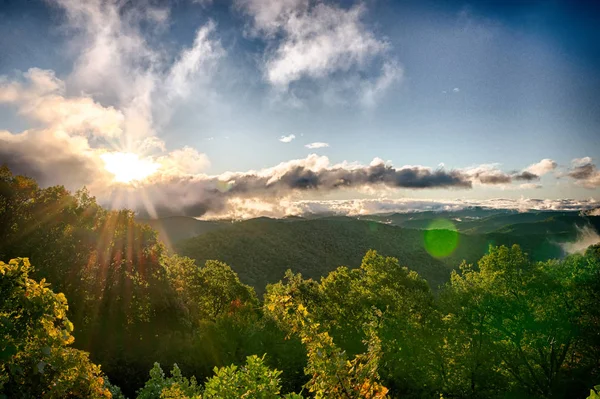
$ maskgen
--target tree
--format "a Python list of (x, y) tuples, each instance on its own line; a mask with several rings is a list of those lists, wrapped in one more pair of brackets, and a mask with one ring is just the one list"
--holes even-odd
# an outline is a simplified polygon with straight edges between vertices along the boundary
[[(366, 344), (367, 352), (355, 356), (352, 360), (348, 360), (346, 353), (334, 344), (333, 339), (314, 318), (302, 302), (299, 294), (302, 292), (297, 283), (301, 285), (302, 279), (289, 274), (289, 280), (288, 284), (279, 283), (268, 287), (265, 297), (265, 312), (276, 320), (280, 325), (285, 326), (291, 334), (298, 334), (307, 351), (307, 366), (304, 371), (311, 378), (306, 385), (307, 390), (314, 394), (315, 398), (384, 398), (389, 390), (379, 383), (378, 364), (381, 353), (381, 346), (380, 341), (376, 334), (376, 317), (366, 326), (367, 336)], [(375, 314), (381, 314), (375, 310)]]
[(170, 377), (166, 377), (159, 363), (155, 363), (153, 367), (150, 371), (150, 378), (138, 392), (137, 399), (200, 399), (202, 390), (197, 384), (195, 377), (187, 378), (183, 376), (177, 364), (174, 364)]
[(0, 337), (0, 393), (11, 398), (111, 398), (111, 393), (105, 386), (100, 367), (90, 362), (87, 353), (69, 347), (73, 342), (73, 325), (67, 317), (68, 302), (63, 294), (55, 294), (44, 280), (38, 282), (29, 278), (31, 266), (27, 258), (11, 259), (8, 264), (0, 261)]
[[(280, 378), (281, 372), (277, 370), (271, 370), (264, 363), (264, 355), (260, 357), (254, 355), (248, 357), (244, 366), (240, 367), (233, 365), (214, 370), (215, 375), (208, 380), (205, 385), (203, 398), (208, 399), (235, 399), (242, 398), (265, 399), (271, 399), (280, 398)], [(287, 398), (302, 398), (299, 395), (293, 396), (286, 395)]]
[[(506, 247), (490, 248), (490, 253), (481, 259), (477, 269), (463, 264), (460, 275), (454, 272), (449, 289), (456, 306), (449, 316), (458, 319), (465, 338), (463, 352), (468, 352), (471, 365), (468, 369), (472, 387), (485, 386), (487, 381), (500, 381), (506, 379), (508, 389), (525, 393), (531, 396), (548, 397), (558, 395), (570, 386), (568, 375), (588, 362), (582, 357), (582, 349), (591, 349), (586, 338), (580, 333), (586, 329), (587, 312), (592, 310), (591, 303), (586, 303), (587, 294), (582, 294), (581, 284), (587, 283), (598, 274), (598, 263), (590, 262), (587, 258), (568, 258), (564, 261), (533, 262), (515, 245), (510, 249)], [(491, 363), (485, 361), (486, 357), (498, 360)], [(591, 358), (592, 363), (599, 364)], [(500, 364), (499, 368), (492, 363)]]

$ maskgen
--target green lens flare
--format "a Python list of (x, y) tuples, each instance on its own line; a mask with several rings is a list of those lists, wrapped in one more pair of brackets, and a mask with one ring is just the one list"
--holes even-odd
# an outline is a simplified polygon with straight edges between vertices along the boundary
[(218, 180), (217, 183), (217, 188), (220, 192), (224, 193), (229, 191), (233, 185), (232, 182), (230, 182)]
[(454, 252), (458, 245), (459, 239), (459, 235), (454, 225), (451, 221), (444, 219), (438, 219), (433, 221), (429, 224), (428, 229), (424, 231), (424, 244), (425, 248), (430, 255), (436, 258), (441, 258), (449, 256)]

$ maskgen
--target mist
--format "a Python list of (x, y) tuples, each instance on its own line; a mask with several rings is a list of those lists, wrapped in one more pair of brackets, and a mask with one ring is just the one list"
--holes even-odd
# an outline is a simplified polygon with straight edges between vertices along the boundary
[(600, 235), (590, 226), (585, 226), (578, 229), (578, 236), (577, 240), (573, 242), (563, 243), (561, 245), (566, 254), (584, 253), (589, 246), (600, 243)]

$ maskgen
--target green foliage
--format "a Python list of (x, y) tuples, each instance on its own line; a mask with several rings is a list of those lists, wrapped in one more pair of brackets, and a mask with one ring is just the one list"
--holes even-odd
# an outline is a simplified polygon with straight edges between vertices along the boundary
[(461, 379), (455, 376), (454, 381), (462, 381), (473, 390), (495, 390), (499, 387), (532, 396), (546, 397), (555, 396), (568, 389), (569, 381), (576, 369), (594, 368), (588, 361), (595, 362), (593, 356), (582, 358), (580, 354), (590, 351), (595, 352), (588, 337), (581, 333), (591, 328), (583, 315), (590, 313), (594, 305), (586, 299), (588, 295), (579, 286), (598, 278), (598, 261), (577, 256), (568, 258), (563, 262), (531, 262), (518, 246), (509, 247), (490, 248), (490, 253), (480, 260), (478, 270), (466, 265), (461, 268), (462, 273), (453, 275), (447, 298), (453, 308), (447, 318), (455, 323), (450, 330), (459, 329), (454, 351), (466, 366)]
[(145, 384), (143, 388), (138, 391), (137, 399), (188, 399), (200, 398), (201, 390), (196, 381), (195, 377), (187, 378), (182, 376), (181, 371), (178, 366), (174, 364), (170, 377), (166, 377), (159, 363), (155, 363), (153, 367), (150, 371), (150, 378)]
[(587, 399), (600, 399), (600, 385), (596, 385), (593, 389), (590, 390), (590, 394)]
[[(446, 263), (431, 257), (424, 249), (421, 231), (403, 229), (378, 223), (356, 220), (311, 220), (293, 221), (261, 218), (233, 224), (227, 227), (175, 244), (177, 252), (196, 260), (199, 265), (208, 260), (217, 259), (227, 262), (240, 277), (241, 281), (254, 287), (260, 295), (267, 284), (274, 283), (282, 279), (287, 268), (308, 278), (318, 279), (341, 265), (356, 267), (360, 266), (360, 260), (369, 249), (375, 249), (380, 252), (400, 258), (423, 276), (434, 287), (444, 283), (449, 279), (451, 259)], [(477, 256), (469, 256), (475, 259), (486, 251), (487, 246), (483, 243), (481, 252), (477, 251)]]
[(123, 394), (121, 388), (111, 383), (108, 378), (104, 378), (104, 385), (106, 389), (110, 392), (112, 398), (115, 399), (127, 399)]
[(151, 228), (135, 223), (132, 211), (107, 211), (98, 205), (84, 188), (73, 195), (61, 186), (40, 189), (32, 179), (12, 175), (5, 166), (0, 171), (0, 260), (26, 255), (37, 267), (31, 270), (32, 278), (48, 281), (57, 292), (63, 292), (70, 302), (69, 317), (79, 328), (75, 333), (77, 347), (90, 352), (95, 361), (103, 364), (103, 368), (118, 385), (143, 382), (143, 376), (154, 360), (154, 349), (163, 336), (187, 326), (186, 309), (173, 292), (162, 261), (164, 249)]
[(264, 356), (261, 358), (254, 355), (248, 357), (245, 365), (239, 368), (233, 365), (214, 370), (215, 375), (206, 382), (204, 389), (204, 398), (227, 399), (247, 398), (266, 399), (280, 398), (280, 378), (281, 372), (277, 370), (270, 370), (264, 363)]
[(68, 308), (64, 294), (56, 294), (50, 290), (44, 280), (38, 282), (28, 277), (31, 267), (28, 259), (16, 258), (7, 263), (0, 262), (0, 337), (0, 393), (11, 398), (64, 398), (68, 397), (89, 398), (111, 398), (111, 393), (104, 385), (100, 367), (90, 362), (86, 353), (69, 347), (73, 340), (73, 325), (66, 316)]
[[(537, 221), (549, 218), (548, 212), (539, 217), (532, 213), (500, 215), (484, 220), (467, 219), (463, 222), (454, 222), (458, 226), (468, 223), (479, 227), (469, 234), (447, 230), (423, 231), (438, 217), (436, 213), (426, 213), (426, 217), (420, 225), (405, 227), (346, 217), (336, 217), (312, 219), (275, 219), (261, 218), (231, 223), (222, 222), (221, 228), (173, 244), (177, 253), (193, 258), (200, 264), (212, 259), (218, 259), (227, 263), (240, 277), (241, 281), (254, 287), (259, 294), (264, 293), (264, 286), (281, 280), (286, 270), (291, 269), (307, 278), (320, 279), (341, 265), (353, 268), (360, 266), (360, 260), (368, 250), (373, 249), (380, 253), (397, 258), (427, 281), (434, 291), (449, 280), (450, 274), (463, 260), (474, 264), (487, 252), (489, 245), (519, 245), (536, 260), (545, 260), (563, 256), (563, 248), (557, 243), (577, 238), (576, 225), (593, 224), (600, 232), (600, 217), (583, 217), (570, 213), (565, 223), (571, 227), (568, 231), (553, 227), (559, 220), (545, 222), (541, 227), (535, 227)], [(516, 233), (497, 233), (497, 228), (512, 223), (526, 222), (532, 220)], [(400, 215), (418, 221), (421, 213)], [(369, 216), (387, 223), (392, 216)], [(427, 248), (433, 250), (432, 255), (444, 257), (436, 258), (427, 252)], [(453, 214), (448, 214), (447, 218), (454, 218)]]
[(289, 278), (288, 284), (278, 284), (269, 288), (265, 298), (265, 311), (281, 324), (287, 326), (291, 334), (297, 334), (306, 348), (308, 361), (305, 373), (312, 377), (305, 387), (317, 398), (384, 398), (388, 390), (379, 383), (378, 364), (381, 353), (381, 346), (380, 341), (375, 332), (376, 319), (371, 320), (366, 327), (368, 338), (366, 342), (368, 351), (355, 356), (352, 360), (348, 360), (346, 353), (335, 345), (331, 336), (314, 318), (304, 304), (306, 296), (302, 288), (303, 283), (301, 277), (288, 274)]

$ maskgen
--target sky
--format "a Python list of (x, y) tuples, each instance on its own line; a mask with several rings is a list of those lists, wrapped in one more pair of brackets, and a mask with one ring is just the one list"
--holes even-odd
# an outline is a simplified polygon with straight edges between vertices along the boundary
[(143, 216), (241, 217), (274, 216), (331, 211), (349, 214), (486, 206), (525, 209), (583, 209), (600, 207), (600, 47), (600, 7), (584, 1), (466, 1), (174, 0), (0, 0), (0, 162), (16, 173), (35, 177), (42, 187), (59, 184), (73, 190), (86, 186), (101, 204), (114, 208), (130, 207)]

